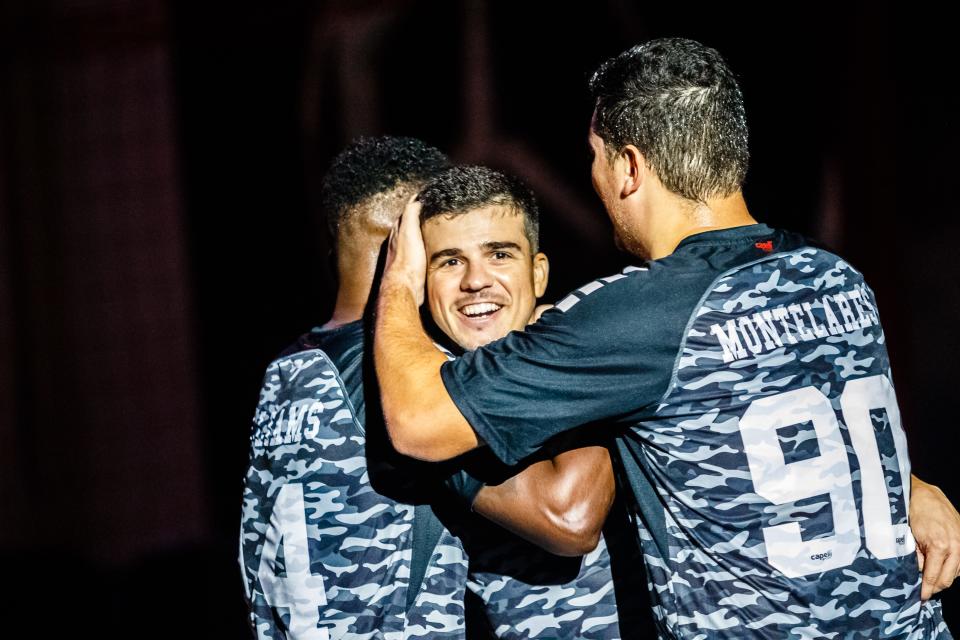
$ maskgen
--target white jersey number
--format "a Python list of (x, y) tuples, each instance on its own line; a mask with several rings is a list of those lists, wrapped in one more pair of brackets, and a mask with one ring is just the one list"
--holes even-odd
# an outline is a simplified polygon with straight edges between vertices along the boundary
[[(806, 541), (802, 540), (800, 523), (791, 522), (763, 528), (763, 535), (770, 564), (788, 577), (798, 577), (847, 566), (853, 561), (861, 547), (859, 520), (848, 457), (837, 416), (828, 398), (815, 387), (806, 387), (753, 401), (740, 421), (741, 436), (756, 493), (776, 505), (827, 494), (831, 499), (834, 535)], [(875, 431), (870, 410), (886, 409), (895, 447), (905, 507), (909, 512), (910, 472), (905, 438), (893, 387), (885, 376), (877, 375), (848, 382), (840, 398), (841, 411), (861, 470), (862, 514), (867, 548), (880, 559), (904, 556), (914, 551), (915, 545), (908, 523), (894, 524)], [(777, 432), (779, 428), (812, 422), (819, 450), (819, 456), (786, 463)]]
[[(290, 617), (289, 640), (329, 640), (328, 630), (317, 626), (320, 618), (319, 607), (327, 604), (323, 576), (311, 574), (307, 540), (307, 528), (302, 484), (297, 483), (282, 485), (277, 496), (264, 542), (258, 575), (267, 604), (275, 608), (288, 608)], [(278, 548), (282, 544), (286, 577), (277, 576), (277, 560)]]

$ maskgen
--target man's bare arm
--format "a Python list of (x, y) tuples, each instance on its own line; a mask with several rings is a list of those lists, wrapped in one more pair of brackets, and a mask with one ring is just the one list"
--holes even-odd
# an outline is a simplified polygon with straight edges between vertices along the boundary
[(387, 260), (378, 301), (375, 327), (374, 356), (376, 371), (380, 387), (383, 413), (391, 440), (398, 451), (411, 457), (431, 461), (445, 460), (480, 446), (478, 438), (448, 394), (440, 376), (440, 367), (447, 359), (435, 347), (424, 331), (417, 310), (422, 301), (426, 264), (419, 222), (420, 203), (412, 201), (391, 233)]
[(610, 455), (605, 447), (591, 446), (564, 452), (551, 459), (535, 463), (499, 485), (482, 487), (472, 506), (475, 511), (516, 534), (557, 555), (578, 556), (590, 552), (598, 544), (601, 530), (614, 498), (615, 487)]
[(915, 476), (911, 476), (911, 497), (909, 517), (912, 531), (917, 543), (918, 560), (923, 576), (921, 598), (926, 601), (934, 594), (950, 586), (960, 570), (960, 515), (940, 489), (919, 479)]
[[(574, 449), (529, 466), (520, 473), (495, 486), (484, 486), (478, 493), (472, 506), (475, 511), (525, 539), (557, 555), (581, 556), (595, 549), (615, 495), (615, 485), (610, 455), (605, 447), (591, 446)], [(529, 322), (534, 324), (552, 305), (545, 304), (537, 306)]]

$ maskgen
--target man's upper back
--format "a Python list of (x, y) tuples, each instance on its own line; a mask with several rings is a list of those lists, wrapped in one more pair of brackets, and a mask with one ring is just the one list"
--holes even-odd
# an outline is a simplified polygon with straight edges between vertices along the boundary
[(363, 350), (362, 326), (358, 321), (331, 331), (313, 331), (268, 366), (251, 434), (250, 466), (245, 481), (240, 559), (251, 610), (251, 622), (260, 638), (379, 638), (396, 639), (425, 635), (447, 638), (463, 638), (463, 586), (466, 566), (459, 543), (447, 532), (434, 550), (417, 601), (407, 609), (411, 563), (414, 507), (375, 492), (368, 475), (362, 370)]
[(706, 633), (708, 637), (758, 637), (933, 638), (934, 611), (919, 602), (920, 579), (908, 522), (910, 466), (875, 300), (860, 274), (834, 254), (775, 236), (755, 243), (770, 254), (728, 268), (713, 280), (690, 313), (668, 387), (653, 417), (633, 426), (620, 443), (624, 459), (656, 487), (659, 503), (643, 505), (654, 544), (647, 546), (664, 622), (681, 637)]

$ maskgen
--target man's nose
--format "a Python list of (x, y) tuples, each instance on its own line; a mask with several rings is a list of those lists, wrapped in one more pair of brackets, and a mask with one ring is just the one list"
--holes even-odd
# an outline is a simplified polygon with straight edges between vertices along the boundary
[(472, 262), (468, 264), (461, 283), (461, 290), (466, 291), (479, 291), (493, 285), (493, 278), (483, 262)]

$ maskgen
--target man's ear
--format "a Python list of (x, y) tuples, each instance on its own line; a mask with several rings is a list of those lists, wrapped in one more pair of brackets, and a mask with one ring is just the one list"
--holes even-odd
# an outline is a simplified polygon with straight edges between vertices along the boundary
[(539, 298), (544, 295), (547, 287), (549, 275), (549, 262), (547, 256), (542, 253), (537, 253), (533, 258), (533, 268), (534, 288), (535, 296)]
[(636, 192), (640, 188), (645, 178), (647, 169), (644, 156), (635, 145), (626, 145), (617, 156), (615, 163), (618, 174), (622, 180), (620, 197), (625, 198)]

